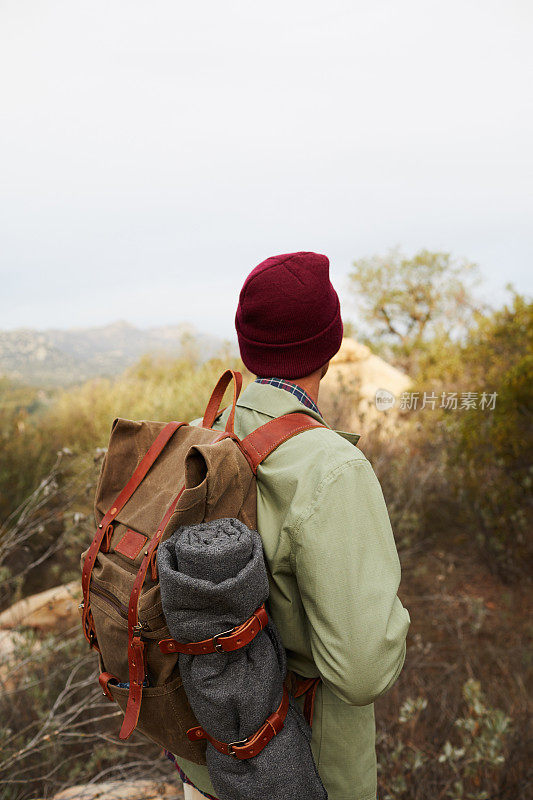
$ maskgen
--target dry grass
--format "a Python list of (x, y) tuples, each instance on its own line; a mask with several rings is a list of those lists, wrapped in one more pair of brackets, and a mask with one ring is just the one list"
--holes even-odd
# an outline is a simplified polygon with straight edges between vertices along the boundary
[[(533, 783), (528, 701), (531, 675), (531, 583), (521, 580), (504, 583), (483, 559), (470, 530), (460, 525), (461, 509), (452, 496), (444, 446), (445, 431), (434, 428), (424, 437), (409, 425), (381, 438), (377, 430), (366, 429), (360, 443), (380, 478), (398, 543), (404, 573), (400, 594), (412, 617), (405, 667), (395, 687), (377, 703), (380, 798), (384, 800), (523, 800), (532, 796)], [(144, 778), (179, 781), (172, 766), (158, 749), (136, 734), (126, 744), (118, 741), (119, 711), (103, 698), (97, 686), (94, 661), (78, 628), (41, 639), (36, 653), (34, 633), (25, 632), (16, 663), (7, 675), (10, 683), (0, 695), (0, 795), (3, 800), (24, 800), (50, 796), (69, 785), (106, 780)], [(15, 567), (23, 571), (24, 585), (44, 589), (43, 569), (51, 546), (55, 565), (62, 554), (64, 576), (78, 569), (80, 525), (88, 524), (82, 516), (74, 536), (72, 525), (80, 507), (68, 497), (75, 485), (61, 480), (57, 470), (4, 527), (0, 563), (5, 603), (15, 600), (21, 588)], [(352, 400), (340, 397), (333, 424), (339, 425)], [(60, 507), (60, 540), (52, 536)], [(35, 540), (40, 544), (18, 560), (17, 556)], [(87, 468), (82, 495), (86, 498), (91, 469)]]
[[(533, 777), (531, 770), (531, 731), (529, 727), (527, 680), (530, 675), (528, 643), (531, 638), (531, 625), (527, 612), (531, 599), (531, 587), (507, 586), (469, 556), (433, 549), (423, 554), (408, 554), (403, 561), (402, 600), (410, 610), (412, 621), (408, 642), (408, 653), (403, 672), (394, 688), (377, 703), (381, 797), (397, 800), (420, 800), (428, 798), (486, 798), (492, 800), (525, 800), (532, 795)], [(486, 714), (481, 713), (472, 700), (464, 701), (463, 688), (467, 682), (479, 682)], [(444, 759), (446, 742), (465, 751), (462, 757)], [(455, 722), (465, 718), (473, 735), (465, 737)], [(510, 719), (503, 732), (497, 733), (503, 716)]]

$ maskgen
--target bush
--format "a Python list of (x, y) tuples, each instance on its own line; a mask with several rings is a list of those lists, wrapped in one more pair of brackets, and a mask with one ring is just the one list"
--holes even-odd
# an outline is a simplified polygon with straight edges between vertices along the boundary
[[(365, 433), (360, 446), (371, 459), (381, 480), (394, 527), (402, 547), (434, 541), (449, 547), (477, 550), (492, 570), (508, 581), (520, 576), (530, 580), (533, 555), (531, 487), (533, 479), (532, 387), (533, 383), (533, 304), (515, 294), (511, 306), (478, 318), (464, 343), (448, 344), (434, 362), (426, 362), (424, 376), (413, 387), (413, 392), (435, 394), (435, 407), (417, 408), (405, 412), (395, 435), (380, 436), (379, 427)], [(457, 397), (457, 408), (442, 407), (441, 393)], [(490, 400), (492, 393), (495, 399), (493, 409)]]
[[(529, 533), (533, 521), (530, 494), (533, 471), (533, 436), (531, 426), (533, 407), (531, 392), (533, 381), (533, 304), (516, 295), (510, 306), (480, 319), (462, 349), (463, 375), (453, 388), (459, 392), (474, 392), (478, 397), (478, 408), (444, 414), (444, 421), (447, 439), (448, 474), (453, 498), (460, 510), (456, 524), (477, 543), (488, 564), (508, 580), (518, 575), (530, 575), (533, 552)], [(497, 393), (494, 410), (482, 410), (479, 406), (479, 397), (488, 392)]]

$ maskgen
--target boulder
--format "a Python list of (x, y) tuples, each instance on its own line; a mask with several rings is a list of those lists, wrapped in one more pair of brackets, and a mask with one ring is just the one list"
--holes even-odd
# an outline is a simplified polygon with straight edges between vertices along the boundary
[[(15, 690), (19, 684), (21, 676), (20, 667), (20, 655), (22, 646), (28, 648), (28, 643), (24, 634), (15, 630), (9, 630), (0, 630), (0, 692), (9, 692)], [(29, 647), (29, 652), (33, 654), (37, 653), (41, 648), (40, 641), (33, 641)]]
[(0, 614), (0, 629), (12, 629), (20, 627), (28, 627), (44, 632), (62, 630), (79, 623), (78, 606), (82, 598), (80, 581), (75, 580), (70, 583), (52, 588), (25, 598), (11, 606)]
[[(331, 425), (355, 432), (371, 426), (377, 421), (382, 425), (389, 427), (397, 422), (400, 395), (409, 389), (411, 382), (409, 376), (373, 353), (370, 348), (347, 337), (342, 340), (341, 349), (331, 361), (329, 369), (321, 384), (320, 395), (320, 407)], [(376, 393), (381, 399), (385, 398), (385, 402), (376, 404)]]
[(133, 781), (110, 781), (106, 782), (73, 786), (54, 795), (52, 800), (183, 800), (183, 790), (180, 782), (173, 783), (151, 780), (135, 780)]

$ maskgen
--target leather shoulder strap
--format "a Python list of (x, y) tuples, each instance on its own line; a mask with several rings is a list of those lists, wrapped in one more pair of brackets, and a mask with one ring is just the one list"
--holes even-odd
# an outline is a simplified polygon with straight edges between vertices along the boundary
[(202, 427), (207, 428), (212, 428), (214, 422), (219, 413), (220, 405), (224, 396), (225, 392), (231, 381), (234, 383), (234, 390), (231, 411), (224, 431), (234, 433), (234, 420), (236, 403), (241, 391), (243, 378), (241, 373), (233, 370), (226, 370), (219, 379), (213, 391), (207, 406), (202, 422)]
[(293, 436), (308, 430), (327, 427), (309, 415), (303, 412), (293, 412), (272, 420), (257, 429), (241, 440), (240, 446), (244, 450), (255, 474), (258, 465), (280, 445)]

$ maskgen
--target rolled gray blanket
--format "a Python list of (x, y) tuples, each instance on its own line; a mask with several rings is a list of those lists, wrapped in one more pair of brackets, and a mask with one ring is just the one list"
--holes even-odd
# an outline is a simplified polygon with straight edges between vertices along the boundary
[[(236, 519), (227, 518), (180, 528), (158, 548), (158, 566), (163, 610), (170, 633), (179, 642), (199, 641), (241, 624), (268, 598), (268, 581), (260, 535)], [(245, 647), (232, 652), (200, 655), (179, 654), (179, 668), (187, 696), (198, 722), (213, 737), (224, 742), (238, 741), (252, 735), (281, 702), (286, 668), (285, 651), (274, 623), (270, 618), (267, 626)], [(211, 781), (220, 800), (326, 800), (327, 794), (318, 774), (310, 748), (311, 730), (295, 700), (291, 697), (283, 729), (253, 758), (242, 760), (220, 753), (208, 741), (206, 756)]]

